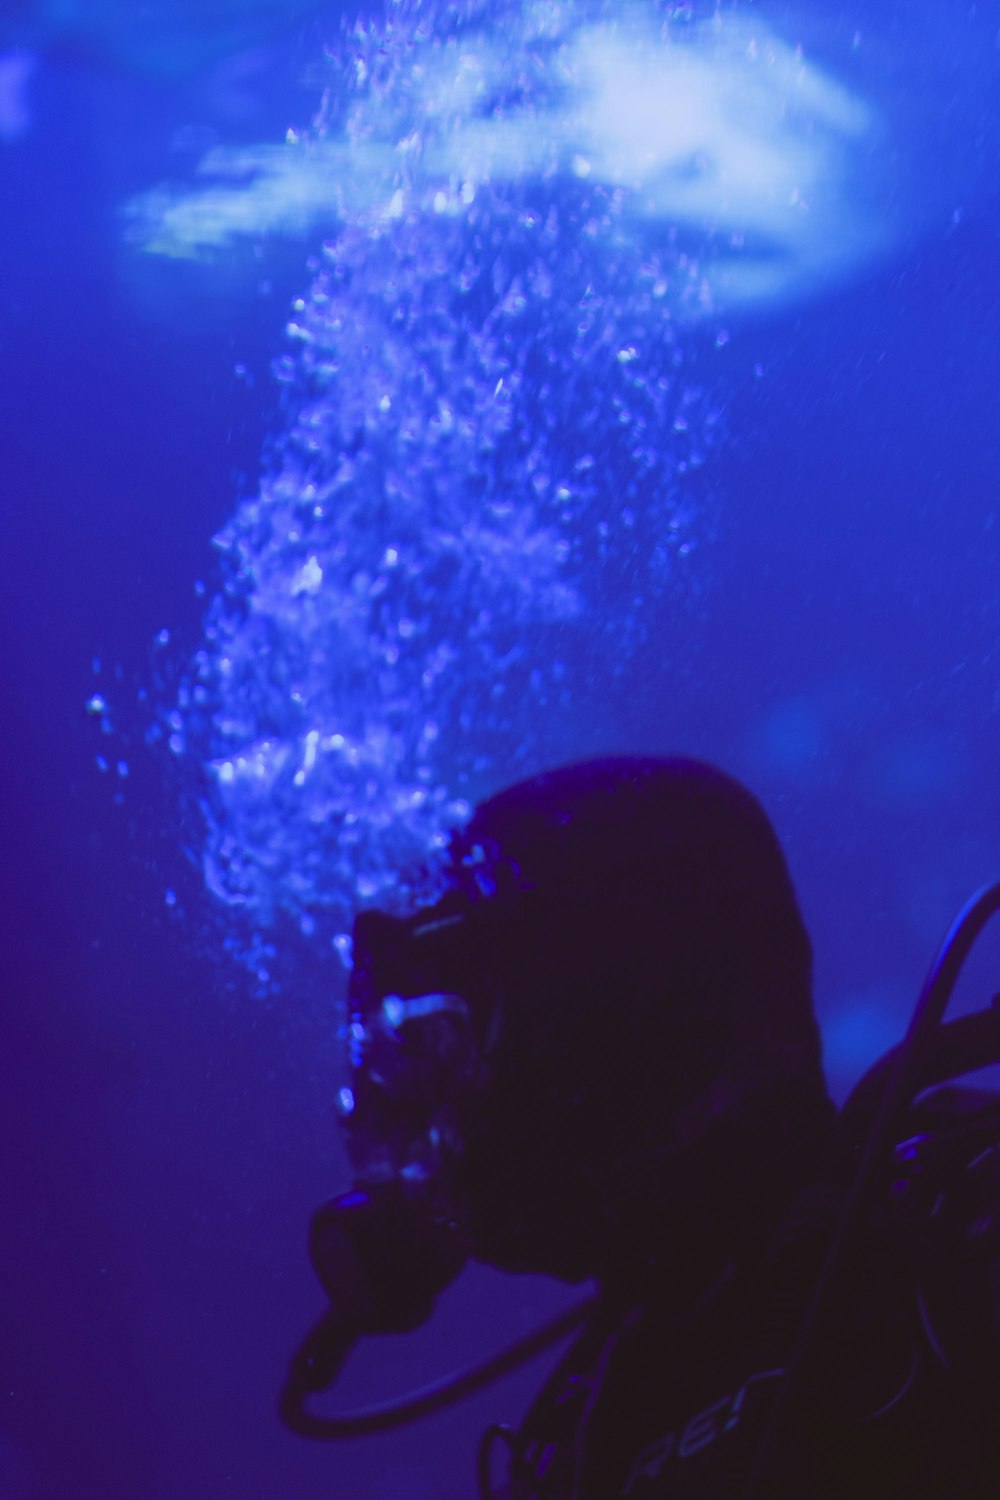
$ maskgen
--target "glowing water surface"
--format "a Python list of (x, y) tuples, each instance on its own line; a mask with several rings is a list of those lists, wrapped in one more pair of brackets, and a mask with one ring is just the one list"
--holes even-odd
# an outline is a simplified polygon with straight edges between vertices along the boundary
[(211, 156), (203, 168), (211, 184), (193, 194), (162, 190), (133, 206), (133, 231), (152, 248), (179, 255), (217, 251), (237, 234), (320, 224), (328, 235), (289, 327), (290, 350), (277, 362), (288, 414), (257, 496), (244, 502), (219, 537), (224, 581), (206, 616), (204, 642), (166, 722), (172, 752), (206, 772), (204, 868), (210, 890), (262, 929), (281, 915), (337, 933), (358, 903), (408, 897), (399, 869), (427, 870), (471, 798), (579, 748), (566, 729), (608, 713), (642, 647), (656, 600), (683, 589), (690, 551), (708, 530), (691, 479), (719, 437), (718, 412), (690, 375), (684, 330), (726, 309), (815, 283), (874, 248), (878, 225), (845, 207), (852, 151), (866, 149), (875, 126), (866, 107), (784, 41), (735, 13), (697, 20), (686, 6), (651, 11), (572, 1), (531, 5), (392, 5), (387, 20), (356, 28), (331, 64), (331, 85), (314, 132), (283, 147)]

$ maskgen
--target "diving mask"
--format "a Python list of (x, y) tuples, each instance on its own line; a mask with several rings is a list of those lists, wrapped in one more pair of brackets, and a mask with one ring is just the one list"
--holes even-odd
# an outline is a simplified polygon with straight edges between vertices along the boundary
[(406, 919), (375, 911), (362, 912), (355, 921), (352, 968), (343, 1027), (345, 1077), (338, 1093), (338, 1110), (356, 1183), (368, 1188), (395, 1182), (428, 1191), (433, 1198), (445, 1197), (460, 1154), (466, 1122), (486, 1090), (489, 1052), (495, 1039), (499, 1010), (495, 998), (483, 999), (483, 975), (475, 973), (474, 913), (453, 897)]

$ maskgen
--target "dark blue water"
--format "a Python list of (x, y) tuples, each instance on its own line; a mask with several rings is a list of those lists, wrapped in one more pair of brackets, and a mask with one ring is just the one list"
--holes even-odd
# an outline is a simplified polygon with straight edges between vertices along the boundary
[[(218, 95), (56, 53), (40, 57), (30, 89), (30, 128), (0, 146), (0, 509), (2, 532), (4, 951), (0, 1065), (4, 1150), (0, 1245), (0, 1494), (13, 1500), (424, 1495), (439, 1500), (470, 1494), (473, 1439), (485, 1421), (517, 1417), (538, 1369), (414, 1430), (342, 1449), (312, 1449), (282, 1432), (273, 1408), (286, 1356), (318, 1305), (301, 1248), (309, 1209), (344, 1184), (335, 1131), (328, 999), (342, 983), (332, 952), (305, 935), (269, 990), (239, 956), (267, 923), (228, 921), (204, 888), (205, 823), (191, 809), (202, 783), (145, 733), (173, 707), (224, 579), (210, 541), (257, 492), (290, 419), (269, 370), (323, 234), (271, 238), (215, 264), (163, 263), (126, 245), (119, 207), (163, 180), (189, 179), (198, 150), (175, 145), (182, 126), (204, 126), (229, 145), (279, 139), (314, 108), (300, 62), (315, 40), (297, 35), (263, 70), (240, 119)], [(606, 718), (581, 689), (537, 754), (678, 750), (711, 758), (746, 780), (764, 800), (784, 841), (816, 945), (816, 994), (836, 1097), (900, 1034), (935, 945), (965, 895), (1000, 872), (1000, 550), (997, 263), (1000, 205), (989, 184), (997, 146), (995, 25), (958, 7), (934, 8), (935, 35), (950, 38), (938, 98), (906, 126), (911, 179), (889, 249), (797, 299), (720, 317), (682, 336), (686, 377), (723, 418), (686, 503), (693, 547), (681, 580), (655, 595)], [(342, 1401), (380, 1398), (432, 1378), (530, 1325), (559, 1292), (470, 1270), (422, 1332), (359, 1353)], [(616, 620), (635, 614), (620, 583), (587, 596), (590, 626), (568, 647), (570, 676), (603, 684)], [(880, 8), (882, 85), (897, 100), (920, 21)], [(995, 937), (972, 967), (960, 1003), (984, 1004), (999, 986), (1000, 942)], [(479, 793), (504, 782), (500, 753), (461, 786)], [(113, 705), (107, 734), (84, 704), (97, 691)]]

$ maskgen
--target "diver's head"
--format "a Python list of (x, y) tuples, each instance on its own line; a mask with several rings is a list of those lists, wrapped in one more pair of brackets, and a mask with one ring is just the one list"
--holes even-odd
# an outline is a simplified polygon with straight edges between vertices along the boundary
[(508, 1269), (543, 1271), (568, 1279), (630, 1277), (779, 1210), (805, 1176), (830, 1122), (811, 1000), (811, 951), (783, 855), (760, 803), (733, 779), (706, 765), (685, 759), (616, 758), (573, 765), (521, 783), (484, 802), (451, 844), (450, 889), (441, 902), (402, 920), (375, 911), (358, 916), (350, 991), (352, 1067), (344, 1121), (359, 1183), (401, 1182), (458, 1222), (475, 1257)]

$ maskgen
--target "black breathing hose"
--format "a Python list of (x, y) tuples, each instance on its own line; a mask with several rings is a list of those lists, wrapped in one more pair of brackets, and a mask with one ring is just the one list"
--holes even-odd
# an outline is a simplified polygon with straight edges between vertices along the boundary
[(459, 1373), (425, 1387), (404, 1398), (352, 1412), (319, 1416), (306, 1408), (309, 1397), (334, 1381), (356, 1340), (331, 1314), (317, 1323), (295, 1355), (279, 1401), (279, 1413), (286, 1426), (300, 1436), (321, 1440), (344, 1439), (387, 1431), (423, 1417), (472, 1395), (549, 1347), (582, 1323), (594, 1306), (597, 1297), (592, 1296), (566, 1309), (506, 1348)]

